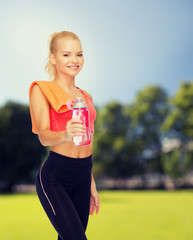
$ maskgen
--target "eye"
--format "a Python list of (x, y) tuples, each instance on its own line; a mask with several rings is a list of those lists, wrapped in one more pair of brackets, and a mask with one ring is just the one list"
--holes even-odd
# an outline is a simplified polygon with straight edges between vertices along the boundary
[(83, 56), (83, 54), (79, 54), (78, 56)]
[(68, 56), (68, 54), (64, 54), (63, 56)]

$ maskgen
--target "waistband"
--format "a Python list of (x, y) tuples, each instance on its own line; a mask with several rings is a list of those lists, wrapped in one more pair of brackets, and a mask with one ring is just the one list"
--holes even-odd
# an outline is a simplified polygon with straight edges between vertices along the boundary
[(92, 153), (90, 156), (82, 158), (75, 158), (60, 154), (50, 150), (49, 153), (50, 156), (54, 156), (62, 159), (75, 160), (84, 160), (92, 158), (92, 154), (93, 155)]
[(90, 156), (82, 158), (75, 158), (63, 155), (50, 150), (49, 153), (47, 160), (49, 163), (49, 161), (53, 162), (54, 161), (61, 165), (62, 166), (68, 166), (81, 167), (92, 166), (92, 153)]

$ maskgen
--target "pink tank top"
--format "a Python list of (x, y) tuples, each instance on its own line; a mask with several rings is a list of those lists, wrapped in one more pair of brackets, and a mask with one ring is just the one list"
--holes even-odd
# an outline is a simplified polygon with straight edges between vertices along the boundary
[[(71, 120), (72, 118), (72, 110), (67, 111), (62, 113), (58, 113), (53, 109), (55, 108), (51, 107), (50, 112), (50, 130), (55, 131), (62, 131), (66, 130), (67, 121)], [(96, 111), (94, 107), (93, 103), (89, 97), (79, 88), (77, 87), (81, 91), (85, 98), (88, 112), (89, 112), (89, 127), (91, 132), (94, 133), (94, 122), (96, 118)]]

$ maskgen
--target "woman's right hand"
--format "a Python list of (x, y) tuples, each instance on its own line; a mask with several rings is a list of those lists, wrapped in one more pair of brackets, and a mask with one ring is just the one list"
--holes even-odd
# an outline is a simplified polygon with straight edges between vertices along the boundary
[(79, 119), (77, 118), (73, 118), (67, 122), (65, 133), (65, 141), (72, 141), (72, 138), (75, 136), (81, 136), (85, 133), (86, 129), (86, 126), (81, 123), (83, 122)]

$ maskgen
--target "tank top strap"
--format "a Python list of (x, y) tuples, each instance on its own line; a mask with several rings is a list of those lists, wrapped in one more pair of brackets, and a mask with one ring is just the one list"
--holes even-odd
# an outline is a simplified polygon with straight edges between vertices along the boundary
[(76, 86), (76, 88), (80, 89), (80, 90), (84, 96), (85, 98), (86, 99), (91, 101), (92, 103), (91, 99), (86, 95), (88, 94), (84, 94), (86, 93), (80, 88)]

